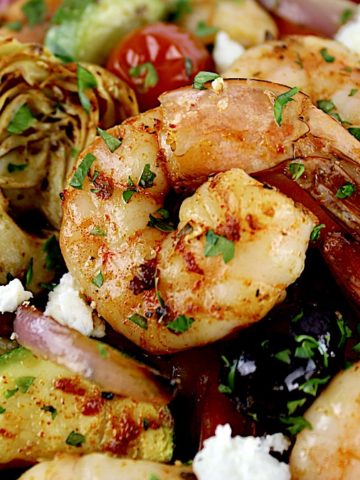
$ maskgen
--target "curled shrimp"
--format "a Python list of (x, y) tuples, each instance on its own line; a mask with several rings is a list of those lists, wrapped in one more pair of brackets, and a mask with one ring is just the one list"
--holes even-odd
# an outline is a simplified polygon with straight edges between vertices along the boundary
[(305, 418), (311, 424), (311, 429), (304, 429), (297, 437), (290, 459), (290, 465), (293, 480), (313, 480), (321, 478), (323, 480), (357, 480), (360, 476), (360, 439), (359, 420), (360, 376), (360, 362), (350, 368), (339, 373), (315, 401), (305, 414)]
[[(316, 220), (309, 213), (275, 190), (270, 190), (247, 176), (239, 167), (249, 173), (275, 166), (283, 162), (320, 158), (323, 164), (332, 166), (341, 153), (344, 161), (358, 168), (359, 142), (333, 119), (313, 106), (309, 98), (298, 92), (283, 110), (281, 126), (274, 120), (274, 104), (278, 96), (288, 91), (287, 87), (262, 81), (232, 80), (205, 90), (185, 88), (162, 95), (160, 107), (129, 120), (109, 132), (123, 142), (112, 154), (100, 138), (84, 153), (81, 162), (90, 152), (95, 158), (81, 189), (68, 188), (65, 193), (61, 246), (67, 266), (87, 296), (95, 302), (98, 312), (117, 330), (149, 351), (166, 353), (212, 342), (260, 319), (278, 302), (284, 298), (286, 287), (300, 275), (310, 234)], [(193, 195), (184, 201), (180, 209), (178, 229), (165, 221), (164, 202), (170, 188)], [(229, 248), (235, 252), (225, 261)]]

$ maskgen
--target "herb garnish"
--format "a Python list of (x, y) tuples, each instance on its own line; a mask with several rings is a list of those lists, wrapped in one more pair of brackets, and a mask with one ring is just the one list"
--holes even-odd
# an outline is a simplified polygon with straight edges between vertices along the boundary
[(305, 418), (301, 416), (297, 416), (299, 417), (280, 417), (280, 421), (286, 425), (288, 425), (287, 429), (288, 431), (291, 435), (295, 435), (302, 431), (303, 429), (307, 428), (311, 430), (312, 429), (312, 425)]
[(207, 87), (205, 87), (205, 83), (212, 81), (218, 78), (220, 78), (220, 75), (216, 73), (204, 71), (200, 71), (195, 77), (193, 83), (193, 87), (194, 89), (203, 90), (207, 89)]
[(340, 348), (345, 345), (347, 339), (351, 337), (352, 336), (352, 332), (351, 330), (342, 316), (337, 317), (337, 323), (340, 333), (341, 337), (338, 346)]
[(196, 26), (195, 33), (198, 37), (204, 37), (212, 35), (218, 31), (218, 28), (213, 26), (208, 25), (203, 21), (199, 21)]
[(153, 172), (152, 172), (150, 168), (150, 164), (145, 164), (145, 165), (139, 181), (139, 186), (143, 187), (144, 188), (151, 188), (153, 185), (154, 180), (156, 176), (157, 175)]
[(291, 415), (300, 407), (304, 405), (306, 402), (306, 398), (302, 398), (302, 399), (290, 401), (288, 402), (287, 403), (288, 414)]
[(341, 14), (340, 19), (340, 23), (343, 24), (347, 23), (353, 16), (354, 15), (354, 11), (351, 9), (344, 9)]
[(296, 87), (295, 87), (276, 97), (274, 105), (274, 114), (275, 120), (278, 126), (281, 126), (283, 109), (286, 104), (294, 100), (293, 99), (292, 97), (296, 95), (300, 90), (300, 88)]
[(349, 133), (355, 137), (356, 139), (360, 141), (360, 128), (352, 127), (348, 129)]
[(9, 163), (7, 167), (8, 172), (11, 173), (19, 171), (24, 171), (28, 166), (28, 164), (27, 163), (21, 164), (17, 164)]
[(73, 431), (67, 436), (65, 443), (68, 445), (76, 447), (80, 447), (85, 441), (85, 436), (80, 433)]
[(314, 396), (316, 396), (317, 392), (319, 386), (325, 384), (330, 380), (330, 376), (328, 376), (322, 379), (320, 378), (313, 378), (307, 381), (301, 385), (299, 386), (299, 390), (303, 391), (308, 394)]
[(175, 227), (173, 223), (168, 219), (170, 219), (170, 215), (169, 211), (164, 208), (159, 208), (156, 212), (159, 216), (158, 218), (151, 214), (149, 216), (149, 221), (147, 225), (148, 226), (156, 229), (163, 232), (170, 232), (175, 230)]
[(321, 229), (325, 228), (325, 224), (319, 224), (314, 227), (310, 235), (310, 240), (312, 241), (316, 241), (320, 238), (321, 230)]
[(15, 395), (19, 390), (18, 388), (13, 388), (15, 389), (10, 389), (5, 391), (4, 394), (4, 396), (7, 400), (8, 399)]
[(47, 239), (44, 244), (43, 249), (46, 254), (45, 265), (47, 270), (54, 270), (62, 264), (62, 256), (58, 241), (55, 235), (53, 235)]
[(98, 341), (97, 346), (98, 350), (101, 357), (103, 358), (107, 358), (109, 354), (109, 353), (106, 347), (103, 343), (99, 342)]
[(151, 62), (148, 62), (129, 68), (129, 75), (136, 78), (143, 77), (143, 85), (146, 90), (156, 86), (159, 80), (158, 74), (154, 66)]
[(329, 113), (336, 108), (334, 103), (330, 100), (323, 99), (317, 101), (317, 107), (326, 113)]
[(355, 95), (356, 95), (356, 94), (359, 90), (356, 88), (352, 88), (349, 93), (348, 96), (351, 97)]
[(12, 134), (21, 134), (29, 128), (35, 119), (35, 118), (29, 106), (25, 103), (26, 104), (21, 105), (18, 109), (14, 114), (7, 128), (7, 131)]
[(95, 226), (89, 233), (94, 236), (104, 237), (108, 234), (106, 232), (99, 227), (97, 226)]
[(291, 357), (290, 359), (291, 354), (291, 350), (290, 349), (287, 349), (280, 351), (273, 356), (278, 360), (287, 364), (290, 364), (291, 362)]
[(173, 332), (176, 333), (182, 333), (186, 331), (191, 327), (194, 322), (194, 318), (187, 317), (186, 315), (180, 315), (175, 319), (171, 322), (167, 324), (167, 328)]
[(86, 90), (96, 88), (97, 86), (97, 81), (93, 74), (79, 64), (77, 66), (77, 79), (78, 93), (81, 104), (86, 112), (89, 113), (91, 106), (90, 101), (88, 97), (85, 92)]
[(99, 271), (96, 276), (92, 279), (92, 282), (96, 287), (101, 288), (104, 282), (104, 277), (102, 272), (100, 271)]
[(4, 407), (0, 406), (0, 414), (3, 414), (6, 410)]
[(13, 31), (19, 32), (22, 30), (23, 24), (19, 21), (15, 21), (13, 22), (9, 22), (4, 24), (4, 27), (9, 29)]
[(28, 287), (31, 283), (33, 276), (33, 257), (31, 257), (28, 264), (27, 270), (25, 276), (25, 287)]
[(73, 188), (82, 189), (83, 184), (88, 173), (92, 165), (96, 159), (96, 157), (92, 154), (88, 153), (82, 160), (74, 174), (70, 182), (70, 184)]
[(55, 418), (57, 415), (57, 409), (55, 408), (51, 405), (48, 405), (41, 407), (41, 411), (42, 410), (46, 412), (49, 412), (51, 415), (52, 419), (56, 419)]
[(289, 164), (289, 168), (290, 172), (292, 175), (292, 180), (298, 180), (303, 175), (305, 171), (305, 167), (303, 163), (302, 163), (293, 162)]
[(335, 57), (329, 54), (327, 48), (322, 48), (320, 51), (320, 53), (325, 62), (329, 63), (333, 63), (335, 61)]
[(102, 128), (97, 128), (97, 132), (103, 140), (109, 149), (112, 154), (117, 148), (119, 148), (122, 142), (121, 140), (115, 137), (104, 130), (100, 129)]
[(356, 191), (356, 187), (353, 183), (347, 182), (338, 189), (336, 193), (336, 197), (340, 199), (344, 199), (348, 198), (353, 195)]
[(213, 230), (209, 230), (206, 234), (206, 242), (205, 249), (204, 253), (205, 257), (210, 257), (222, 255), (225, 263), (227, 263), (234, 258), (235, 250), (235, 246), (233, 242), (221, 236), (215, 234)]
[(223, 356), (221, 357), (226, 367), (230, 369), (228, 374), (227, 377), (227, 385), (223, 384), (220, 384), (218, 388), (219, 392), (227, 394), (230, 394), (234, 392), (235, 386), (235, 376), (236, 372), (237, 362), (235, 359), (231, 365), (229, 361), (225, 356)]
[(295, 357), (298, 358), (309, 359), (313, 357), (315, 353), (315, 351), (319, 349), (319, 344), (317, 340), (313, 337), (308, 335), (300, 335), (295, 337), (296, 342), (302, 344), (296, 348), (295, 353)]
[(29, 0), (20, 8), (26, 17), (30, 27), (43, 23), (45, 17), (46, 9), (46, 5), (44, 0)]
[(148, 323), (147, 318), (141, 315), (137, 314), (133, 314), (132, 316), (128, 317), (128, 319), (137, 325), (141, 328), (145, 330), (149, 329), (148, 328)]

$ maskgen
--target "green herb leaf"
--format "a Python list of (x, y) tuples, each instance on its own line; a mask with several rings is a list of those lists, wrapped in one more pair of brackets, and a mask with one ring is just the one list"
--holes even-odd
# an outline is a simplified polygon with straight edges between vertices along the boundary
[(156, 86), (159, 80), (158, 74), (154, 66), (151, 62), (147, 62), (140, 65), (133, 67), (129, 69), (129, 75), (136, 78), (143, 77), (143, 85), (146, 90)]
[(283, 109), (286, 104), (294, 100), (293, 99), (292, 97), (296, 95), (300, 90), (298, 87), (295, 87), (278, 96), (275, 101), (274, 106), (274, 114), (275, 120), (278, 126), (281, 126), (282, 122), (282, 119)]
[(104, 282), (104, 277), (102, 272), (100, 270), (99, 272), (92, 280), (92, 282), (96, 287), (101, 288)]
[(5, 391), (4, 394), (4, 396), (7, 400), (8, 399), (15, 395), (19, 390), (18, 388), (13, 388), (15, 389), (10, 389)]
[(174, 6), (173, 10), (170, 15), (169, 21), (171, 22), (175, 22), (179, 20), (185, 15), (192, 12), (193, 11), (191, 5), (191, 0), (177, 0)]
[(151, 188), (153, 185), (156, 174), (150, 170), (150, 164), (145, 164), (144, 168), (139, 181), (139, 186), (143, 187), (144, 188)]
[(292, 435), (295, 435), (302, 431), (303, 429), (307, 428), (311, 430), (312, 430), (312, 426), (304, 417), (300, 416), (296, 417), (280, 417), (280, 421), (285, 424), (289, 426), (287, 428), (288, 432)]
[(22, 171), (26, 169), (28, 166), (29, 165), (25, 163), (23, 164), (17, 164), (9, 163), (7, 167), (8, 172), (11, 173), (18, 171)]
[(63, 46), (58, 43), (54, 42), (49, 45), (47, 45), (53, 54), (55, 56), (61, 61), (66, 64), (70, 63), (75, 61), (75, 58), (67, 52)]
[(123, 192), (122, 197), (124, 201), (126, 204), (130, 201), (132, 197), (136, 192), (136, 190), (132, 190), (128, 189)]
[(54, 270), (63, 265), (63, 260), (58, 240), (55, 235), (53, 235), (47, 239), (44, 244), (43, 249), (46, 254), (45, 265), (47, 270)]
[(235, 251), (235, 247), (234, 242), (228, 240), (224, 237), (215, 234), (213, 230), (209, 230), (206, 234), (206, 242), (205, 249), (204, 253), (205, 257), (210, 257), (222, 255), (225, 263), (227, 263), (234, 258)]
[(320, 53), (325, 62), (329, 63), (333, 63), (335, 61), (335, 57), (329, 54), (327, 48), (322, 48), (320, 51)]
[(198, 37), (204, 37), (209, 36), (215, 34), (218, 30), (218, 28), (213, 26), (208, 25), (203, 21), (199, 21), (196, 26), (195, 33)]
[(291, 362), (291, 350), (289, 349), (285, 349), (275, 354), (274, 357), (278, 360), (287, 364), (290, 364)]
[(81, 104), (86, 112), (89, 113), (91, 106), (90, 101), (88, 97), (85, 92), (86, 90), (96, 88), (97, 86), (97, 81), (93, 74), (79, 64), (77, 66), (77, 79), (78, 93)]
[(306, 398), (302, 398), (302, 399), (290, 401), (288, 402), (287, 403), (288, 414), (291, 415), (299, 408), (305, 404), (306, 402)]
[(12, 134), (21, 134), (29, 128), (35, 119), (35, 118), (29, 106), (26, 103), (19, 107), (19, 108), (14, 114), (7, 128), (7, 131)]
[(301, 345), (296, 348), (295, 355), (296, 358), (300, 358), (309, 359), (313, 357), (315, 353), (315, 351), (319, 349), (319, 343), (314, 337), (306, 335), (295, 336), (295, 341), (299, 343), (301, 343)]
[(235, 378), (236, 372), (237, 362), (235, 359), (231, 365), (230, 364), (230, 363), (226, 357), (222, 357), (224, 362), (224, 358), (226, 360), (226, 364), (225, 362), (226, 367), (230, 368), (227, 377), (227, 385), (221, 384), (219, 385), (218, 389), (221, 393), (230, 394), (234, 392), (235, 386)]
[(204, 71), (200, 71), (195, 77), (193, 83), (193, 89), (204, 90), (208, 88), (204, 84), (212, 81), (220, 77), (220, 75), (216, 73)]
[(25, 376), (21, 377), (18, 377), (16, 380), (16, 385), (20, 392), (25, 393), (29, 390), (30, 387), (33, 383), (35, 379), (35, 377), (31, 376)]
[(43, 23), (45, 18), (46, 10), (46, 5), (44, 0), (29, 0), (20, 8), (26, 17), (30, 27)]
[(131, 321), (137, 325), (141, 328), (145, 330), (149, 329), (148, 328), (148, 323), (147, 318), (141, 315), (137, 314), (133, 314), (132, 316), (128, 317), (130, 321)]
[(295, 323), (302, 319), (304, 315), (304, 311), (302, 309), (298, 314), (294, 315), (296, 316), (292, 318), (292, 322)]
[(31, 283), (33, 276), (33, 258), (31, 257), (28, 264), (27, 270), (25, 276), (25, 287), (28, 287)]
[(356, 191), (356, 186), (353, 184), (349, 182), (347, 182), (338, 189), (336, 193), (336, 197), (340, 199), (345, 199), (353, 195)]
[(316, 241), (320, 238), (321, 230), (321, 229), (325, 228), (325, 224), (320, 224), (316, 226), (315, 226), (312, 231), (310, 235), (310, 240), (312, 241)]
[(9, 22), (4, 24), (4, 28), (5, 27), (13, 31), (19, 32), (22, 30), (23, 24), (19, 21), (15, 21), (13, 22)]
[(103, 140), (109, 149), (112, 154), (116, 149), (120, 147), (122, 140), (119, 139), (110, 134), (104, 130), (100, 129), (102, 128), (97, 128), (97, 131), (100, 136)]
[(354, 352), (359, 353), (360, 353), (360, 342), (358, 343), (357, 344), (352, 347), (354, 348), (352, 348)]
[(313, 378), (307, 381), (301, 385), (299, 386), (299, 390), (303, 391), (308, 394), (313, 396), (317, 396), (318, 387), (325, 384), (330, 380), (330, 376), (328, 376), (322, 379), (320, 378)]
[(94, 236), (104, 237), (108, 234), (106, 232), (99, 227), (97, 226), (95, 226), (89, 233)]
[(160, 480), (158, 476), (154, 474), (150, 474), (149, 480)]
[(343, 24), (347, 23), (353, 16), (354, 15), (354, 11), (351, 9), (344, 9), (341, 14), (340, 19), (340, 23)]
[(352, 336), (352, 332), (351, 330), (342, 316), (341, 316), (337, 318), (337, 323), (340, 333), (341, 337), (338, 346), (340, 348), (344, 346), (346, 342), (346, 340)]
[(0, 414), (1, 414), (5, 413), (6, 409), (1, 406), (0, 407)]
[(87, 6), (92, 4), (96, 2), (96, 0), (63, 0), (60, 6), (55, 13), (52, 19), (52, 23), (59, 25), (66, 22), (74, 22), (80, 20)]
[(109, 355), (109, 353), (106, 347), (103, 343), (99, 342), (98, 341), (97, 346), (98, 350), (101, 357), (103, 358), (107, 358)]
[(82, 160), (74, 174), (70, 182), (70, 184), (73, 188), (82, 189), (83, 184), (88, 173), (93, 163), (95, 162), (96, 158), (93, 154), (88, 153)]
[(80, 433), (73, 431), (68, 435), (68, 436), (65, 442), (68, 445), (76, 447), (80, 447), (85, 441), (85, 436)]
[(358, 91), (360, 91), (356, 88), (353, 88), (349, 91), (351, 92), (347, 95), (350, 97), (355, 96)]
[(168, 324), (167, 323), (167, 328), (171, 331), (178, 334), (186, 331), (190, 329), (190, 328), (194, 322), (194, 318), (187, 317), (186, 315), (180, 315), (178, 317)]
[(190, 78), (193, 73), (193, 63), (191, 58), (187, 57), (186, 56), (184, 60), (185, 72), (188, 78)]
[(359, 128), (352, 127), (348, 129), (349, 133), (355, 137), (356, 139), (360, 141), (360, 128)]
[(333, 104), (332, 100), (328, 100), (322, 99), (324, 100), (318, 100), (317, 103), (317, 107), (326, 113), (329, 113), (336, 108), (334, 102)]
[(220, 384), (218, 388), (218, 390), (220, 393), (227, 394), (231, 394), (232, 392), (231, 388), (229, 386), (222, 384)]
[(303, 175), (305, 171), (305, 167), (303, 163), (299, 163), (293, 162), (289, 164), (289, 168), (290, 172), (292, 175), (292, 179), (296, 181), (297, 180)]
[(56, 408), (55, 408), (51, 405), (48, 405), (41, 407), (41, 411), (42, 410), (46, 412), (49, 412), (51, 415), (52, 419), (56, 419), (54, 418), (56, 417), (58, 412), (57, 412)]
[(160, 217), (156, 217), (151, 214), (149, 216), (149, 221), (147, 225), (147, 226), (158, 229), (159, 231), (166, 232), (170, 232), (175, 230), (175, 227), (173, 223), (169, 219), (170, 215), (168, 211), (165, 209), (161, 208), (156, 211), (156, 213), (161, 216)]

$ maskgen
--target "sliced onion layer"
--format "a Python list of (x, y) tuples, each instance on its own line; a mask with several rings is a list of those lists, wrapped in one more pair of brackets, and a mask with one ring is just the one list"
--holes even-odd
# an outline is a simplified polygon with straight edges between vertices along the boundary
[(164, 380), (156, 371), (122, 354), (108, 345), (86, 337), (71, 328), (65, 327), (32, 306), (23, 305), (17, 309), (14, 329), (18, 343), (29, 349), (35, 354), (45, 359), (53, 361), (97, 384), (104, 390), (139, 401), (143, 401), (165, 405), (170, 401), (171, 396)]

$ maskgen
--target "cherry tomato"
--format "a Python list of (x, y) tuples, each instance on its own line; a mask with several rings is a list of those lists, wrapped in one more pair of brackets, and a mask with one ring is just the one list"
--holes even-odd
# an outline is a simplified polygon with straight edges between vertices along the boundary
[(214, 65), (210, 54), (199, 40), (190, 33), (173, 24), (156, 23), (135, 30), (123, 39), (115, 48), (108, 59), (107, 68), (125, 81), (135, 90), (139, 103), (140, 110), (143, 111), (158, 105), (158, 97), (162, 92), (190, 84), (197, 73), (202, 70), (213, 71)]

